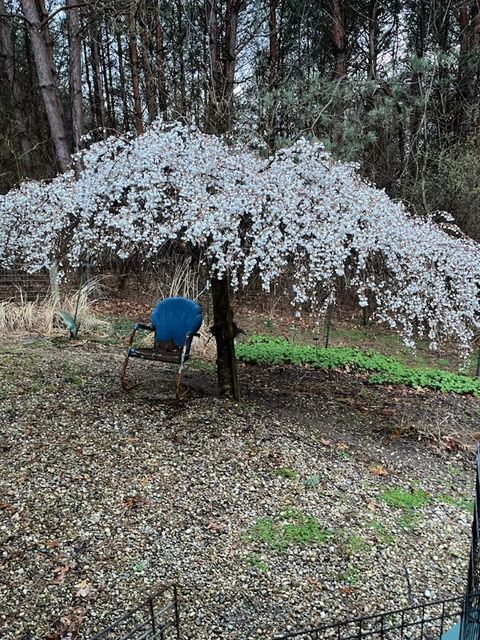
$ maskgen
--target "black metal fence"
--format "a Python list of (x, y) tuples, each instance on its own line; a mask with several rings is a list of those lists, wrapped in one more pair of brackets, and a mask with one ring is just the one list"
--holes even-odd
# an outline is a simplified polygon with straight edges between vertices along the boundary
[(480, 637), (480, 539), (479, 520), (480, 498), (480, 445), (477, 449), (476, 462), (476, 480), (471, 542), (468, 573), (464, 609), (461, 625), (461, 640), (478, 640)]
[(460, 622), (463, 609), (464, 598), (460, 596), (451, 598), (429, 602), (425, 604), (390, 611), (379, 614), (353, 619), (302, 631), (292, 632), (275, 638), (275, 640), (285, 640), (293, 637), (299, 640), (438, 640), (450, 629)]
[(180, 640), (179, 608), (177, 587), (173, 585), (159, 590), (144, 601), (136, 608), (127, 612), (110, 626), (93, 636), (90, 640)]

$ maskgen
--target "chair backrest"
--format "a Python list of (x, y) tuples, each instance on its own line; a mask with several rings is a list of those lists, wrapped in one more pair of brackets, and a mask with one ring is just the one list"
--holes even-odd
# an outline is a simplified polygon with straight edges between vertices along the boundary
[(203, 320), (202, 311), (200, 305), (194, 301), (183, 297), (171, 297), (158, 302), (154, 308), (151, 315), (151, 322), (155, 330), (155, 342), (166, 342), (173, 340), (176, 346), (181, 347), (184, 343), (187, 332), (198, 332)]

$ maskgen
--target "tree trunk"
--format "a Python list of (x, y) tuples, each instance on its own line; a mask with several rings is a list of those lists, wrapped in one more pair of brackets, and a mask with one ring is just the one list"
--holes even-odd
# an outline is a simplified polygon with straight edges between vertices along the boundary
[(369, 17), (368, 19), (369, 23), (369, 37), (368, 60), (368, 68), (367, 75), (368, 79), (372, 80), (376, 79), (377, 75), (378, 40), (378, 34), (379, 30), (378, 25), (378, 14), (379, 4), (378, 0), (370, 0)]
[(122, 103), (123, 117), (123, 123), (124, 131), (129, 131), (130, 127), (128, 105), (126, 95), (125, 69), (124, 64), (124, 58), (121, 33), (118, 31), (116, 36), (117, 46), (117, 50), (119, 69), (120, 95)]
[(238, 331), (233, 319), (233, 312), (231, 306), (228, 280), (226, 276), (221, 280), (215, 278), (211, 279), (214, 323), (211, 330), (216, 340), (217, 350), (217, 367), (218, 389), (220, 397), (227, 397), (239, 401), (240, 394), (236, 360), (234, 342), (235, 337)]
[(88, 99), (90, 111), (90, 118), (93, 123), (94, 119), (94, 103), (92, 85), (90, 70), (91, 65), (89, 59), (86, 40), (84, 38), (83, 43), (83, 52), (85, 64), (85, 75), (87, 84), (88, 94)]
[(218, 132), (219, 119), (218, 115), (219, 111), (219, 102), (221, 98), (221, 65), (219, 57), (219, 29), (217, 13), (217, 0), (206, 0), (209, 6), (207, 30), (208, 30), (209, 56), (209, 90), (206, 113), (206, 132), (211, 133)]
[[(22, 94), (16, 73), (15, 62), (15, 58), (10, 25), (7, 18), (0, 16), (0, 51), (4, 61), (4, 68), (7, 81), (10, 87), (12, 107), (18, 145), (21, 153), (20, 172), (19, 179), (25, 178), (23, 167), (27, 175), (30, 175), (32, 167), (30, 152), (31, 148), (30, 146), (26, 115), (22, 106)], [(3, 0), (0, 0), (0, 14), (5, 14), (6, 12)]]
[(159, 7), (155, 32), (156, 73), (158, 97), (158, 104), (160, 113), (165, 114), (167, 109), (167, 97), (165, 73), (165, 58), (163, 38), (163, 31), (160, 19), (160, 7)]
[[(207, 25), (209, 46), (210, 76), (210, 92), (206, 117), (207, 129), (213, 133), (224, 133), (229, 130), (232, 124), (232, 105), (234, 84), (238, 14), (241, 0), (228, 0), (224, 36), (222, 40), (218, 23), (217, 0), (208, 0), (209, 9)], [(214, 273), (211, 281), (214, 321), (212, 332), (215, 337), (217, 346), (217, 371), (219, 396), (239, 399), (239, 388), (234, 341), (237, 331), (233, 318), (233, 311), (231, 307), (228, 275), (226, 274), (219, 280)], [(220, 42), (223, 42), (223, 74), (220, 58)]]
[(149, 124), (153, 122), (157, 116), (157, 106), (155, 86), (150, 59), (151, 47), (151, 39), (149, 29), (146, 19), (140, 27), (140, 35), (142, 46), (141, 60), (145, 82), (145, 92), (147, 105), (147, 109), (149, 120)]
[(269, 83), (268, 91), (270, 96), (270, 103), (266, 114), (267, 136), (267, 145), (272, 154), (275, 150), (276, 130), (277, 90), (278, 56), (278, 41), (277, 18), (277, 12), (278, 0), (269, 0), (269, 16), (268, 20), (269, 34), (269, 75), (268, 79)]
[(45, 38), (41, 29), (40, 18), (34, 0), (21, 0), (23, 13), (26, 19), (42, 97), (58, 164), (61, 172), (68, 170), (71, 162), (70, 154), (63, 116), (63, 110), (54, 70), (51, 63), (51, 58)]
[(143, 126), (139, 78), (138, 55), (138, 49), (137, 44), (135, 19), (134, 15), (130, 15), (129, 34), (129, 49), (131, 72), (134, 106), (135, 127), (138, 135), (142, 134), (144, 130)]
[(106, 68), (108, 80), (105, 81), (106, 93), (109, 106), (110, 119), (109, 126), (115, 130), (117, 126), (115, 104), (115, 97), (113, 77), (112, 69), (114, 68), (111, 52), (111, 35), (108, 28), (108, 22), (105, 23), (106, 35), (106, 40), (104, 48), (106, 56)]
[(187, 97), (186, 86), (185, 63), (185, 36), (182, 16), (184, 11), (183, 0), (177, 0), (177, 41), (176, 46), (179, 65), (179, 74), (180, 98), (178, 104), (178, 110), (182, 116), (186, 116), (187, 110)]
[(76, 4), (76, 0), (67, 0), (67, 5), (69, 8), (67, 15), (69, 39), (69, 79), (71, 110), (72, 128), (74, 149), (75, 153), (81, 149), (81, 138), (83, 134), (83, 112), (82, 89), (81, 39), (80, 32), (81, 25), (80, 18), (80, 11)]
[(236, 48), (238, 23), (241, 0), (228, 0), (225, 21), (225, 34), (223, 74), (224, 87), (222, 92), (221, 109), (220, 133), (225, 133), (231, 130), (233, 125), (233, 103), (235, 72), (236, 58)]
[(347, 72), (346, 61), (346, 41), (345, 18), (345, 0), (333, 0), (332, 11), (332, 16), (331, 35), (334, 52), (334, 79), (339, 80), (346, 76)]
[(93, 81), (93, 98), (95, 122), (97, 128), (102, 130), (102, 138), (104, 135), (103, 129), (104, 130), (106, 125), (105, 116), (104, 95), (101, 70), (100, 65), (99, 40), (101, 36), (99, 28), (93, 23), (90, 38), (90, 46), (91, 62)]

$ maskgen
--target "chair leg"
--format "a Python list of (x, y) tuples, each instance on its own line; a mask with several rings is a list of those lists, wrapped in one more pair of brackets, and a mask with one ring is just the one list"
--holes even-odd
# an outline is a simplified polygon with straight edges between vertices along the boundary
[(176, 378), (176, 391), (175, 396), (177, 400), (179, 400), (184, 399), (187, 395), (189, 391), (190, 390), (186, 387), (185, 386), (182, 392), (181, 387), (182, 389), (181, 382), (184, 365), (183, 361), (180, 365)]
[(186, 396), (187, 391), (184, 391), (182, 395), (180, 392), (181, 380), (183, 369), (187, 354), (187, 342), (185, 342), (182, 351), (179, 368), (176, 379), (176, 400), (181, 399)]
[(124, 390), (128, 392), (134, 389), (139, 386), (140, 386), (140, 383), (135, 384), (131, 385), (128, 385), (125, 380), (127, 367), (128, 366), (129, 358), (129, 353), (127, 350), (127, 354), (124, 361), (121, 369), (120, 376), (121, 385)]
[(175, 396), (178, 401), (180, 394), (181, 370), (179, 368), (179, 370), (176, 377), (175, 392)]
[(126, 373), (127, 368), (129, 360), (129, 355), (128, 350), (121, 369), (120, 376), (120, 380), (122, 388), (126, 391), (129, 391), (129, 388), (125, 381)]

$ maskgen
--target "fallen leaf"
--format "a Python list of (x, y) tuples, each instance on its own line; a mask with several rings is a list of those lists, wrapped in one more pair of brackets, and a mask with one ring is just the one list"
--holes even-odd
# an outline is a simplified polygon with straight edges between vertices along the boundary
[(73, 568), (73, 564), (71, 563), (67, 563), (54, 569), (54, 582), (58, 584), (59, 584), (63, 583), (65, 578), (69, 571)]
[(0, 510), (4, 510), (8, 512), (14, 513), (16, 511), (16, 507), (6, 502), (2, 501), (0, 501)]
[(353, 592), (353, 590), (351, 587), (345, 586), (339, 587), (339, 589), (340, 593), (348, 594)]
[(45, 544), (46, 547), (49, 548), (54, 548), (59, 546), (59, 542), (56, 540), (48, 540)]
[(76, 597), (87, 598), (93, 594), (94, 590), (90, 582), (86, 579), (85, 579), (75, 585), (76, 593)]
[(320, 438), (320, 443), (324, 446), (328, 447), (332, 445), (332, 441), (328, 439), (322, 438)]
[(367, 509), (371, 511), (374, 511), (375, 509), (375, 504), (372, 502), (368, 502), (367, 505)]
[(389, 474), (388, 473), (382, 466), (378, 465), (373, 465), (375, 466), (370, 467), (369, 471), (374, 475), (383, 476), (388, 476)]
[(123, 503), (126, 509), (130, 509), (135, 507), (138, 503), (138, 499), (134, 496), (130, 496), (125, 498), (124, 497)]
[(380, 413), (385, 416), (386, 416), (390, 417), (395, 415), (396, 412), (395, 409), (383, 408)]

